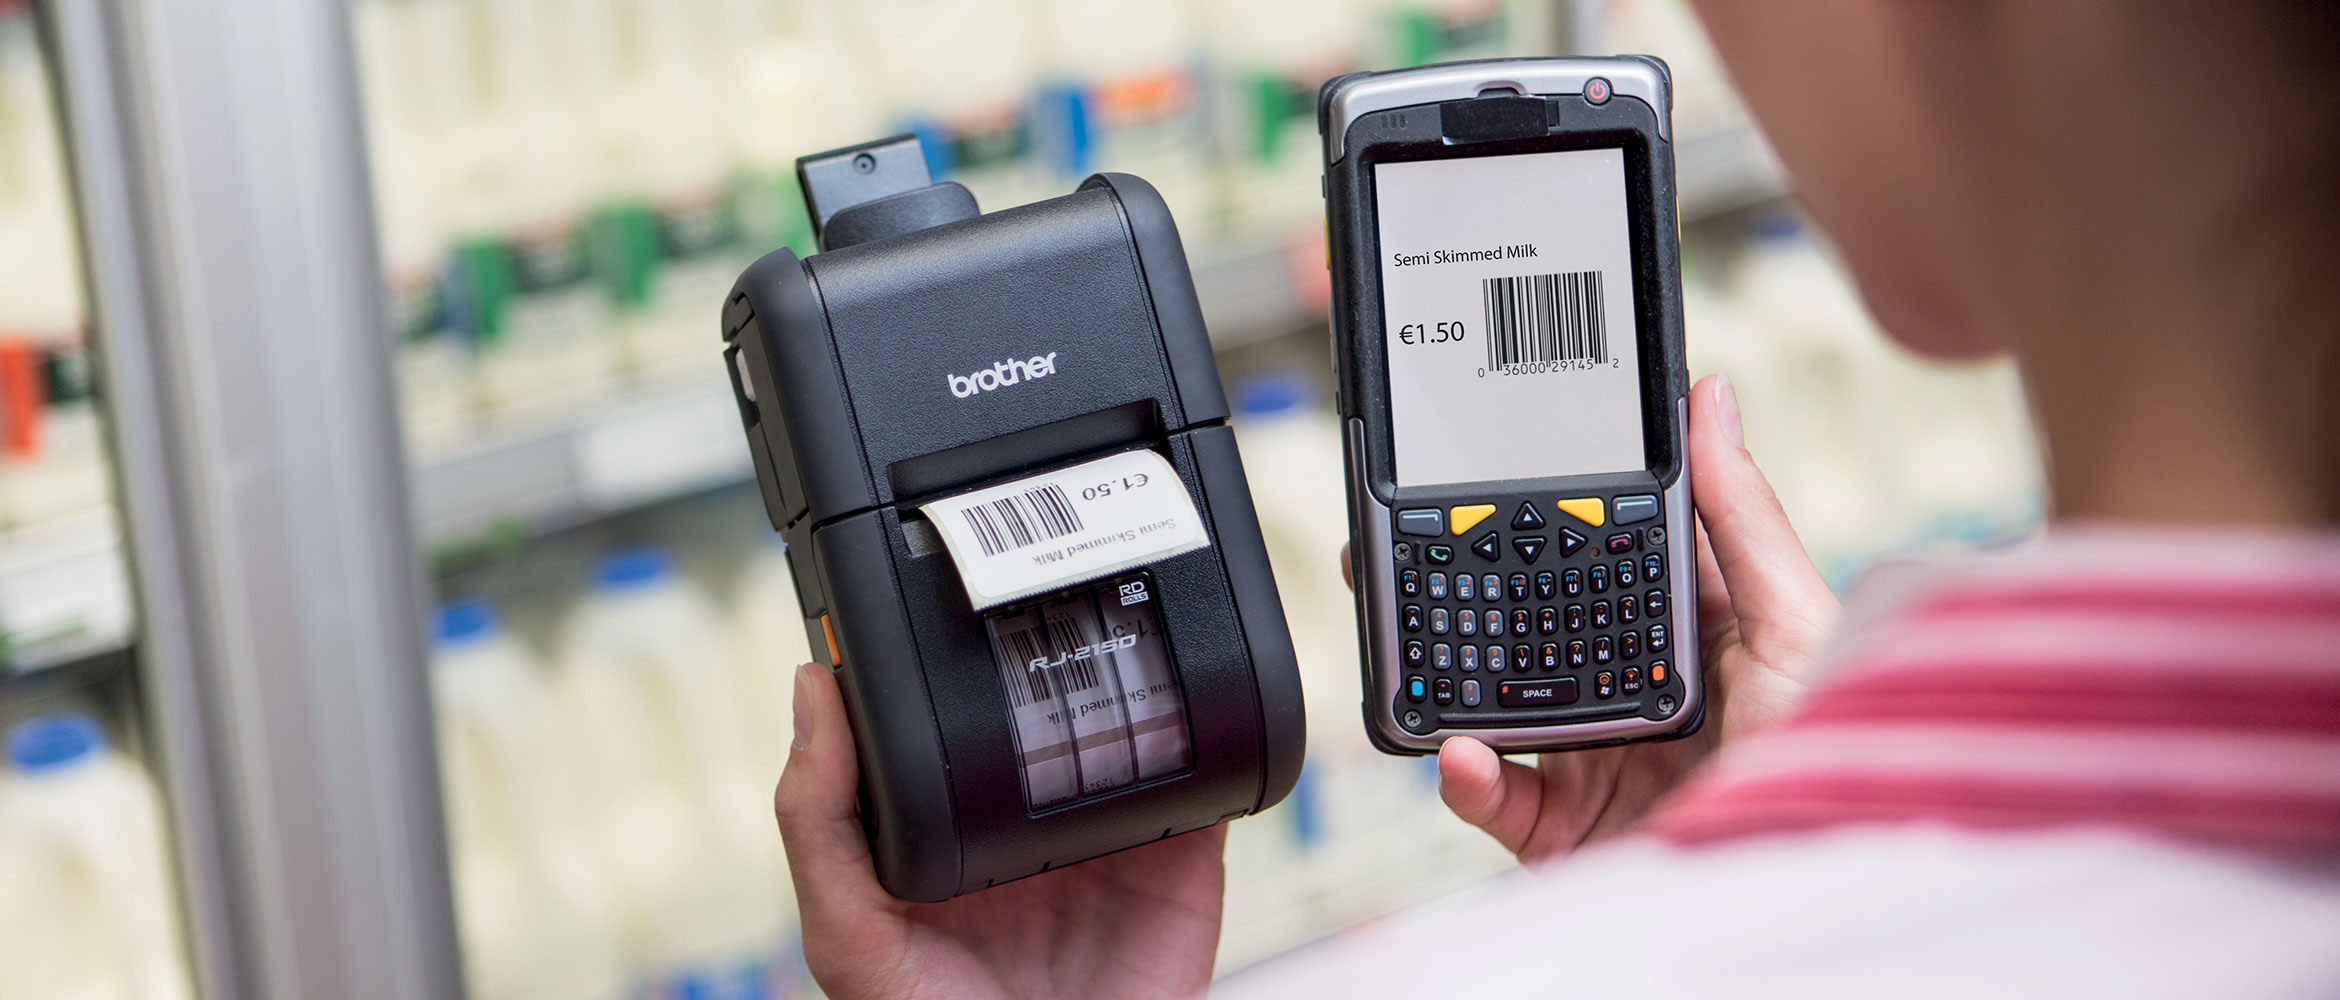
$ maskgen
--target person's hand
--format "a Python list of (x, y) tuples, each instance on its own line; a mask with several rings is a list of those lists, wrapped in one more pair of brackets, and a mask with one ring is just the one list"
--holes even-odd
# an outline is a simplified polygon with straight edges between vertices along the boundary
[(1794, 709), (1808, 684), (1804, 672), (1833, 629), (1840, 607), (1806, 555), (1772, 490), (1744, 446), (1734, 392), (1725, 377), (1713, 376), (1694, 385), (1689, 403), (1692, 494), (1701, 527), (1696, 536), (1699, 627), (1707, 703), (1701, 732), (1682, 740), (1542, 755), (1536, 766), (1504, 760), (1482, 742), (1464, 735), (1447, 739), (1439, 753), (1440, 796), (1458, 816), (1488, 833), (1527, 864), (1545, 860), (1629, 827), (1716, 746), (1763, 728)]
[(857, 761), (838, 684), (826, 668), (811, 663), (799, 670), (795, 685), (795, 738), (775, 795), (775, 807), (799, 903), (805, 959), (820, 987), (834, 1000), (868, 997), (1194, 997), (1208, 986), (1219, 935), (1223, 901), (1225, 828), (1223, 824), (939, 903), (910, 903), (889, 895), (878, 882), (857, 811)]

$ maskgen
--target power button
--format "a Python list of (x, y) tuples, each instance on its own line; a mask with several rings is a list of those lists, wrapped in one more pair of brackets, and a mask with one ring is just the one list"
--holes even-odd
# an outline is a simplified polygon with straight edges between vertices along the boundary
[(1610, 82), (1604, 78), (1594, 77), (1586, 82), (1583, 89), (1583, 96), (1588, 103), (1595, 105), (1605, 104), (1612, 97), (1612, 87)]

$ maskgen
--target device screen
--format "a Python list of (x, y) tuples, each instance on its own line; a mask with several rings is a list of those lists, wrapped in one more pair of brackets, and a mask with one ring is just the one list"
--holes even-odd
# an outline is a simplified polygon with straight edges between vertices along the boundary
[(1403, 487), (1625, 472), (1647, 467), (1623, 149), (1593, 149), (1384, 163), (1374, 166), (1396, 485)]
[(1191, 758), (1187, 715), (1148, 574), (1134, 573), (1089, 584), (991, 613), (985, 619), (1009, 707), (1028, 809), (1038, 809), (1184, 771)]

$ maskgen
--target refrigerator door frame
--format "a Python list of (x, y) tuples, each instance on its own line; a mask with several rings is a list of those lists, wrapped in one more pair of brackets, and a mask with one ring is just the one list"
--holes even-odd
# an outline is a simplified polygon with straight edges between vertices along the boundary
[(65, 126), (99, 364), (139, 613), (138, 676), (154, 762), (167, 797), (197, 994), (209, 998), (420, 1000), (462, 995), (422, 630), (427, 579), (414, 536), (368, 175), (351, 5), (333, 0), (64, 0), (39, 4)]

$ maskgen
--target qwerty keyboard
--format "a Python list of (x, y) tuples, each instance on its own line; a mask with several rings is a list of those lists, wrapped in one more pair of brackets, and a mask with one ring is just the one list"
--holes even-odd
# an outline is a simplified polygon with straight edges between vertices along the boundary
[[(1392, 546), (1398, 592), (1402, 701), (1433, 710), (1447, 724), (1466, 724), (1472, 709), (1493, 713), (1620, 699), (1670, 685), (1672, 642), (1667, 539), (1656, 494), (1631, 494), (1611, 497), (1509, 498), (1495, 502), (1401, 509), (1397, 514), (1399, 540)], [(1495, 520), (1498, 510), (1512, 511), (1508, 523)]]

